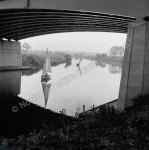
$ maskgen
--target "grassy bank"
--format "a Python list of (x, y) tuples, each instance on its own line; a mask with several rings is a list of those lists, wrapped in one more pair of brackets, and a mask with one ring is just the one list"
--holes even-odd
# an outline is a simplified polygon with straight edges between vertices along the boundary
[(24, 136), (23, 135), (17, 138), (18, 139), (13, 139), (9, 140), (9, 147), (12, 149), (19, 147), (26, 149), (31, 149), (50, 150), (48, 149), (57, 150), (115, 150), (149, 150), (149, 118), (148, 120), (149, 112), (149, 95), (144, 96), (139, 96), (133, 100), (134, 102), (134, 106), (128, 109), (124, 113), (119, 113), (112, 107), (101, 106), (98, 112), (94, 112), (91, 114), (86, 115), (82, 118), (78, 118), (76, 122), (71, 122), (66, 118), (64, 114), (60, 120), (63, 126), (60, 128), (55, 130), (54, 127), (51, 131), (51, 127), (47, 122), (42, 129), (41, 127), (40, 132), (34, 131), (28, 135)]
[(123, 56), (110, 56), (112, 57), (104, 58), (103, 60), (104, 62), (111, 63), (122, 63), (123, 61)]
[(95, 59), (98, 61), (102, 61), (106, 63), (122, 63), (123, 61), (123, 56), (107, 56), (106, 54), (98, 55), (100, 54), (96, 55)]

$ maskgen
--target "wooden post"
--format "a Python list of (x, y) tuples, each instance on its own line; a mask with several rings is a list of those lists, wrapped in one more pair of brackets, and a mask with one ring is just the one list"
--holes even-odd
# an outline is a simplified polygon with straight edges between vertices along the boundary
[(83, 112), (85, 112), (85, 105), (83, 105)]

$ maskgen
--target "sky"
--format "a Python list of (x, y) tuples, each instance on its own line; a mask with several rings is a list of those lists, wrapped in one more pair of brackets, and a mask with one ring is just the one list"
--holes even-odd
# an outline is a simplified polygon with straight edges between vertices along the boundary
[(97, 53), (108, 52), (112, 46), (123, 46), (125, 43), (127, 34), (117, 33), (98, 32), (71, 32), (69, 33), (61, 33), (45, 35), (20, 40), (21, 44), (22, 46), (22, 44), (27, 42), (32, 48), (32, 50), (46, 50), (47, 46), (50, 51), (64, 51), (69, 50), (67, 51), (82, 52), (95, 52)]

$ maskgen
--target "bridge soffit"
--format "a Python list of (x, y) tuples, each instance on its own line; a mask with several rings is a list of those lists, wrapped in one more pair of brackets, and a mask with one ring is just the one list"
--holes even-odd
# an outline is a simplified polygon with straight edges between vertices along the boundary
[(80, 0), (7, 0), (3, 1), (0, 1), (0, 9), (19, 8), (24, 8), (43, 9), (54, 9), (59, 10), (63, 9), (68, 10), (72, 10), (87, 11), (104, 13), (120, 15), (124, 16), (139, 17), (149, 16), (149, 0), (93, 0), (84, 0), (86, 1)]

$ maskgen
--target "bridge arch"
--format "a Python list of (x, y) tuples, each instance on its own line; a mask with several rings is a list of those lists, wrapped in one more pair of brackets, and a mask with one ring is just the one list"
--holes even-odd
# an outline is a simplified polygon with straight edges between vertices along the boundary
[(77, 11), (63, 10), (56, 10), (36, 9), (32, 9), (28, 8), (30, 9), (8, 9), (0, 10), (0, 19), (1, 17), (0, 27), (1, 31), (0, 38), (19, 40), (35, 36), (46, 34), (58, 33), (67, 32), (88, 31), (99, 32), (110, 32), (127, 33), (127, 27), (129, 22), (132, 22), (136, 20), (134, 17), (129, 17), (114, 15), (100, 13), (86, 12)]

